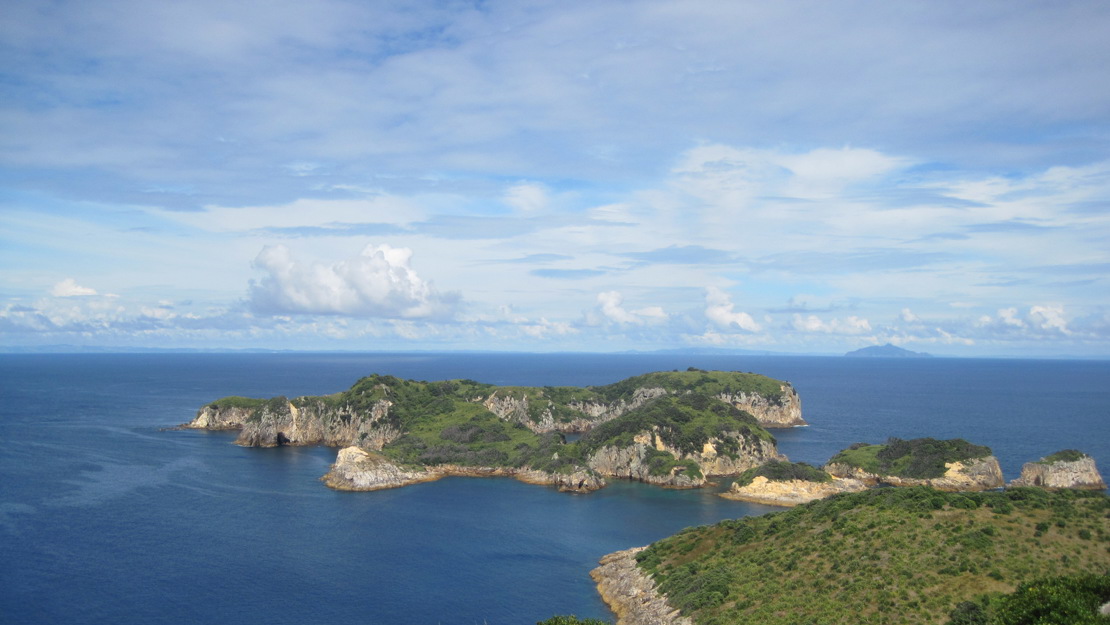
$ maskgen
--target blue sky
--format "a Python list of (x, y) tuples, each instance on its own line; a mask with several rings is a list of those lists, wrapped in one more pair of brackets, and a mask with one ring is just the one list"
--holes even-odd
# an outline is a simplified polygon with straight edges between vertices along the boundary
[(427, 2), (86, 2), (15, 0), (0, 17), (0, 345), (16, 349), (47, 345), (375, 350), (458, 349), (619, 351), (702, 347), (835, 354), (882, 342), (943, 355), (1110, 357), (1110, 6), (1104, 2)]

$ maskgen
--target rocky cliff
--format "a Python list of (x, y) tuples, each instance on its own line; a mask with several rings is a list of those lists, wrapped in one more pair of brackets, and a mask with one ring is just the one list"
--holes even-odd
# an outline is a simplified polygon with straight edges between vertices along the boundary
[(869, 485), (910, 486), (925, 485), (944, 491), (978, 491), (999, 488), (1005, 484), (998, 461), (993, 455), (980, 458), (945, 463), (945, 472), (941, 477), (919, 479), (871, 473), (857, 467), (845, 464), (832, 462), (824, 466), (824, 470), (835, 477), (854, 479)]
[(829, 482), (818, 482), (803, 480), (774, 481), (762, 476), (756, 476), (750, 484), (743, 486), (733, 484), (729, 491), (719, 494), (724, 498), (776, 506), (791, 507), (840, 493), (857, 492), (867, 489), (868, 485), (862, 481), (850, 478), (835, 478)]
[(1106, 489), (1106, 484), (1096, 467), (1094, 459), (1080, 452), (1060, 452), (1039, 461), (1024, 464), (1019, 478), (1011, 482), (1009, 486), (1032, 486), (1053, 489), (1068, 488), (1094, 490)]
[(372, 491), (399, 487), (422, 482), (432, 481), (449, 476), (488, 477), (512, 477), (528, 483), (553, 486), (562, 492), (582, 493), (600, 489), (605, 485), (605, 481), (596, 475), (583, 470), (566, 473), (551, 473), (525, 468), (503, 467), (478, 467), (443, 464), (412, 470), (402, 468), (381, 455), (352, 445), (340, 450), (335, 463), (321, 479), (330, 487), (338, 490), (359, 491)]
[[(778, 452), (774, 441), (730, 431), (708, 440), (695, 453), (687, 453), (665, 442), (658, 429), (641, 432), (633, 437), (633, 444), (624, 446), (604, 446), (588, 457), (587, 465), (602, 476), (635, 480), (675, 488), (697, 488), (705, 485), (708, 477), (735, 475), (771, 460), (786, 459)], [(719, 453), (719, 448), (727, 447), (733, 450), (732, 454)], [(675, 464), (664, 471), (658, 470), (661, 464)], [(666, 457), (660, 454), (667, 454), (678, 463), (668, 463)], [(690, 471), (690, 462), (697, 466), (697, 471)], [(723, 445), (727, 439), (731, 445)]]
[(722, 393), (716, 396), (720, 399), (754, 415), (762, 427), (778, 428), (795, 427), (808, 425), (802, 417), (801, 401), (796, 391), (791, 385), (783, 384), (781, 388), (782, 393), (780, 397), (769, 396), (757, 393)]
[(360, 411), (348, 405), (334, 405), (317, 398), (298, 398), (291, 401), (284, 398), (274, 398), (250, 408), (212, 404), (201, 408), (194, 419), (182, 427), (200, 429), (240, 429), (236, 444), (245, 446), (272, 447), (286, 445), (317, 445), (340, 446), (356, 444), (378, 450), (401, 435), (397, 427), (383, 422), (392, 404), (387, 400), (378, 400), (367, 410)]
[(667, 603), (665, 596), (659, 593), (653, 580), (638, 567), (634, 556), (646, 548), (640, 547), (605, 555), (600, 561), (600, 566), (591, 571), (590, 575), (596, 582), (599, 594), (609, 607), (617, 616), (617, 625), (694, 625), (692, 620), (681, 615)]

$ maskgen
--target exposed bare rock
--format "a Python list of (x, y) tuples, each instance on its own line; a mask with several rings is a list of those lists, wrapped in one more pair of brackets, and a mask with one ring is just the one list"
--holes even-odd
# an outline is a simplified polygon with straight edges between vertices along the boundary
[(651, 400), (668, 394), (668, 390), (661, 388), (648, 388), (642, 387), (634, 391), (631, 400), (620, 399), (614, 402), (592, 401), (588, 402), (572, 401), (566, 405), (571, 408), (587, 415), (592, 423), (596, 425), (616, 418), (630, 411), (643, 405)]
[[(628, 479), (675, 488), (696, 488), (706, 485), (706, 477), (734, 475), (772, 460), (784, 460), (786, 456), (780, 455), (773, 441), (752, 437), (746, 437), (737, 432), (723, 433), (738, 443), (739, 451), (734, 457), (718, 453), (717, 448), (721, 442), (719, 438), (711, 438), (697, 453), (685, 453), (668, 445), (653, 431), (645, 431), (635, 436), (631, 445), (621, 447), (607, 446), (596, 451), (586, 462), (589, 467), (603, 476)], [(650, 462), (653, 450), (667, 452), (680, 461), (691, 460), (697, 463), (702, 476), (691, 476), (685, 467), (676, 467), (663, 474), (652, 474)]]
[(719, 495), (724, 498), (768, 505), (791, 507), (840, 493), (857, 492), (868, 489), (868, 485), (862, 481), (850, 478), (835, 478), (830, 482), (818, 482), (801, 480), (773, 481), (763, 476), (756, 476), (750, 484), (743, 486), (733, 484), (729, 491)]
[(778, 398), (770, 397), (755, 393), (742, 393), (734, 394), (722, 393), (716, 396), (720, 399), (754, 415), (762, 427), (781, 428), (803, 426), (808, 425), (802, 417), (801, 400), (795, 389), (789, 383), (781, 386), (782, 396)]
[(999, 463), (994, 456), (987, 456), (982, 458), (970, 459), (959, 462), (945, 463), (946, 471), (942, 477), (922, 479), (873, 474), (856, 467), (840, 463), (830, 463), (824, 466), (824, 470), (835, 477), (856, 479), (870, 485), (909, 486), (925, 485), (944, 491), (979, 491), (1002, 487), (1005, 483)]
[(1009, 486), (1033, 486), (1054, 489), (1066, 488), (1096, 490), (1107, 489), (1106, 484), (1098, 470), (1092, 457), (1083, 454), (1076, 460), (1063, 460), (1053, 461), (1043, 458), (1039, 461), (1024, 464), (1019, 478), (1011, 482)]
[(181, 428), (194, 429), (221, 430), (237, 430), (243, 427), (252, 412), (252, 408), (229, 406), (221, 406), (217, 404), (212, 404), (205, 406), (198, 410), (197, 415), (189, 422), (180, 426)]
[(638, 567), (634, 556), (646, 547), (640, 547), (605, 555), (600, 561), (600, 566), (591, 571), (590, 575), (597, 585), (599, 593), (608, 606), (617, 616), (617, 625), (692, 625), (692, 620), (682, 616), (667, 603), (665, 596), (658, 592), (653, 580)]
[(333, 406), (321, 401), (289, 401), (281, 402), (272, 400), (254, 414), (243, 426), (235, 444), (246, 446), (271, 447), (283, 445), (321, 445), (336, 446), (356, 445), (377, 450), (402, 435), (396, 427), (383, 423), (383, 419), (388, 415), (391, 404), (388, 400), (381, 400), (374, 403), (367, 414), (361, 414), (347, 406)]
[(436, 480), (449, 476), (482, 477), (513, 477), (527, 483), (554, 486), (561, 492), (584, 493), (605, 487), (605, 481), (595, 474), (580, 470), (567, 474), (551, 473), (524, 468), (504, 467), (479, 467), (444, 464), (426, 467), (418, 470), (404, 469), (381, 455), (355, 446), (340, 449), (336, 461), (322, 478), (326, 485), (337, 490), (360, 491), (374, 491)]
[(407, 471), (378, 454), (369, 452), (358, 447), (345, 447), (338, 452), (337, 459), (327, 474), (321, 478), (327, 486), (338, 490), (369, 491), (400, 487), (411, 484), (436, 480), (443, 476), (426, 470), (418, 471)]

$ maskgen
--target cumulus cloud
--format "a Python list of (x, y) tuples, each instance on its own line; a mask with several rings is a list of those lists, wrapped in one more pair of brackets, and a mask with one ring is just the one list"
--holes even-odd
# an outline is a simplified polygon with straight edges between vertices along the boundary
[(66, 278), (66, 279), (54, 285), (51, 290), (51, 294), (57, 297), (74, 297), (98, 295), (95, 289), (78, 285), (74, 278)]
[(451, 316), (458, 299), (457, 294), (440, 294), (409, 266), (413, 253), (411, 249), (368, 245), (359, 255), (330, 264), (303, 262), (295, 258), (286, 246), (265, 246), (254, 260), (253, 266), (267, 274), (258, 281), (251, 281), (249, 289), (249, 304), (253, 311), (270, 314), (329, 314), (359, 317), (408, 318), (439, 318)]
[(745, 312), (734, 312), (734, 306), (727, 293), (716, 287), (708, 287), (706, 294), (706, 305), (705, 314), (708, 319), (720, 328), (731, 330), (738, 329), (750, 332), (760, 332), (762, 327), (752, 316)]
[(603, 319), (619, 324), (639, 325), (666, 320), (668, 316), (661, 307), (655, 306), (642, 308), (631, 311), (627, 310), (623, 307), (623, 295), (617, 291), (608, 291), (597, 294), (598, 309)]
[(799, 314), (795, 314), (791, 325), (795, 330), (812, 333), (841, 334), (854, 335), (872, 332), (871, 323), (866, 319), (855, 316), (850, 316), (844, 319), (835, 318), (826, 321), (815, 315), (803, 316)]

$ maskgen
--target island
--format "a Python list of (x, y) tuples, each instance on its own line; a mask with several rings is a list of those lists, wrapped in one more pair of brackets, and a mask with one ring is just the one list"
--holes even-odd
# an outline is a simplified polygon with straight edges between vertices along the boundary
[[(341, 448), (330, 471), (321, 479), (330, 487), (343, 490), (375, 490), (434, 480), (449, 475), (514, 477), (527, 482), (553, 486), (564, 492), (581, 493), (604, 487), (606, 478), (630, 479), (672, 488), (698, 488), (711, 484), (714, 478), (736, 475), (772, 460), (784, 460), (767, 428), (804, 426), (798, 394), (788, 383), (754, 373), (690, 370), (656, 372), (597, 387), (500, 387), (469, 380), (426, 382), (375, 374), (361, 379), (347, 391), (325, 396), (259, 398), (226, 397), (204, 405), (184, 428), (240, 431), (235, 443), (246, 446), (327, 445)], [(580, 434), (580, 439), (568, 442), (566, 434)]]
[(846, 353), (845, 356), (852, 357), (896, 358), (929, 358), (933, 355), (923, 352), (914, 352), (889, 343), (879, 346), (869, 346)]

